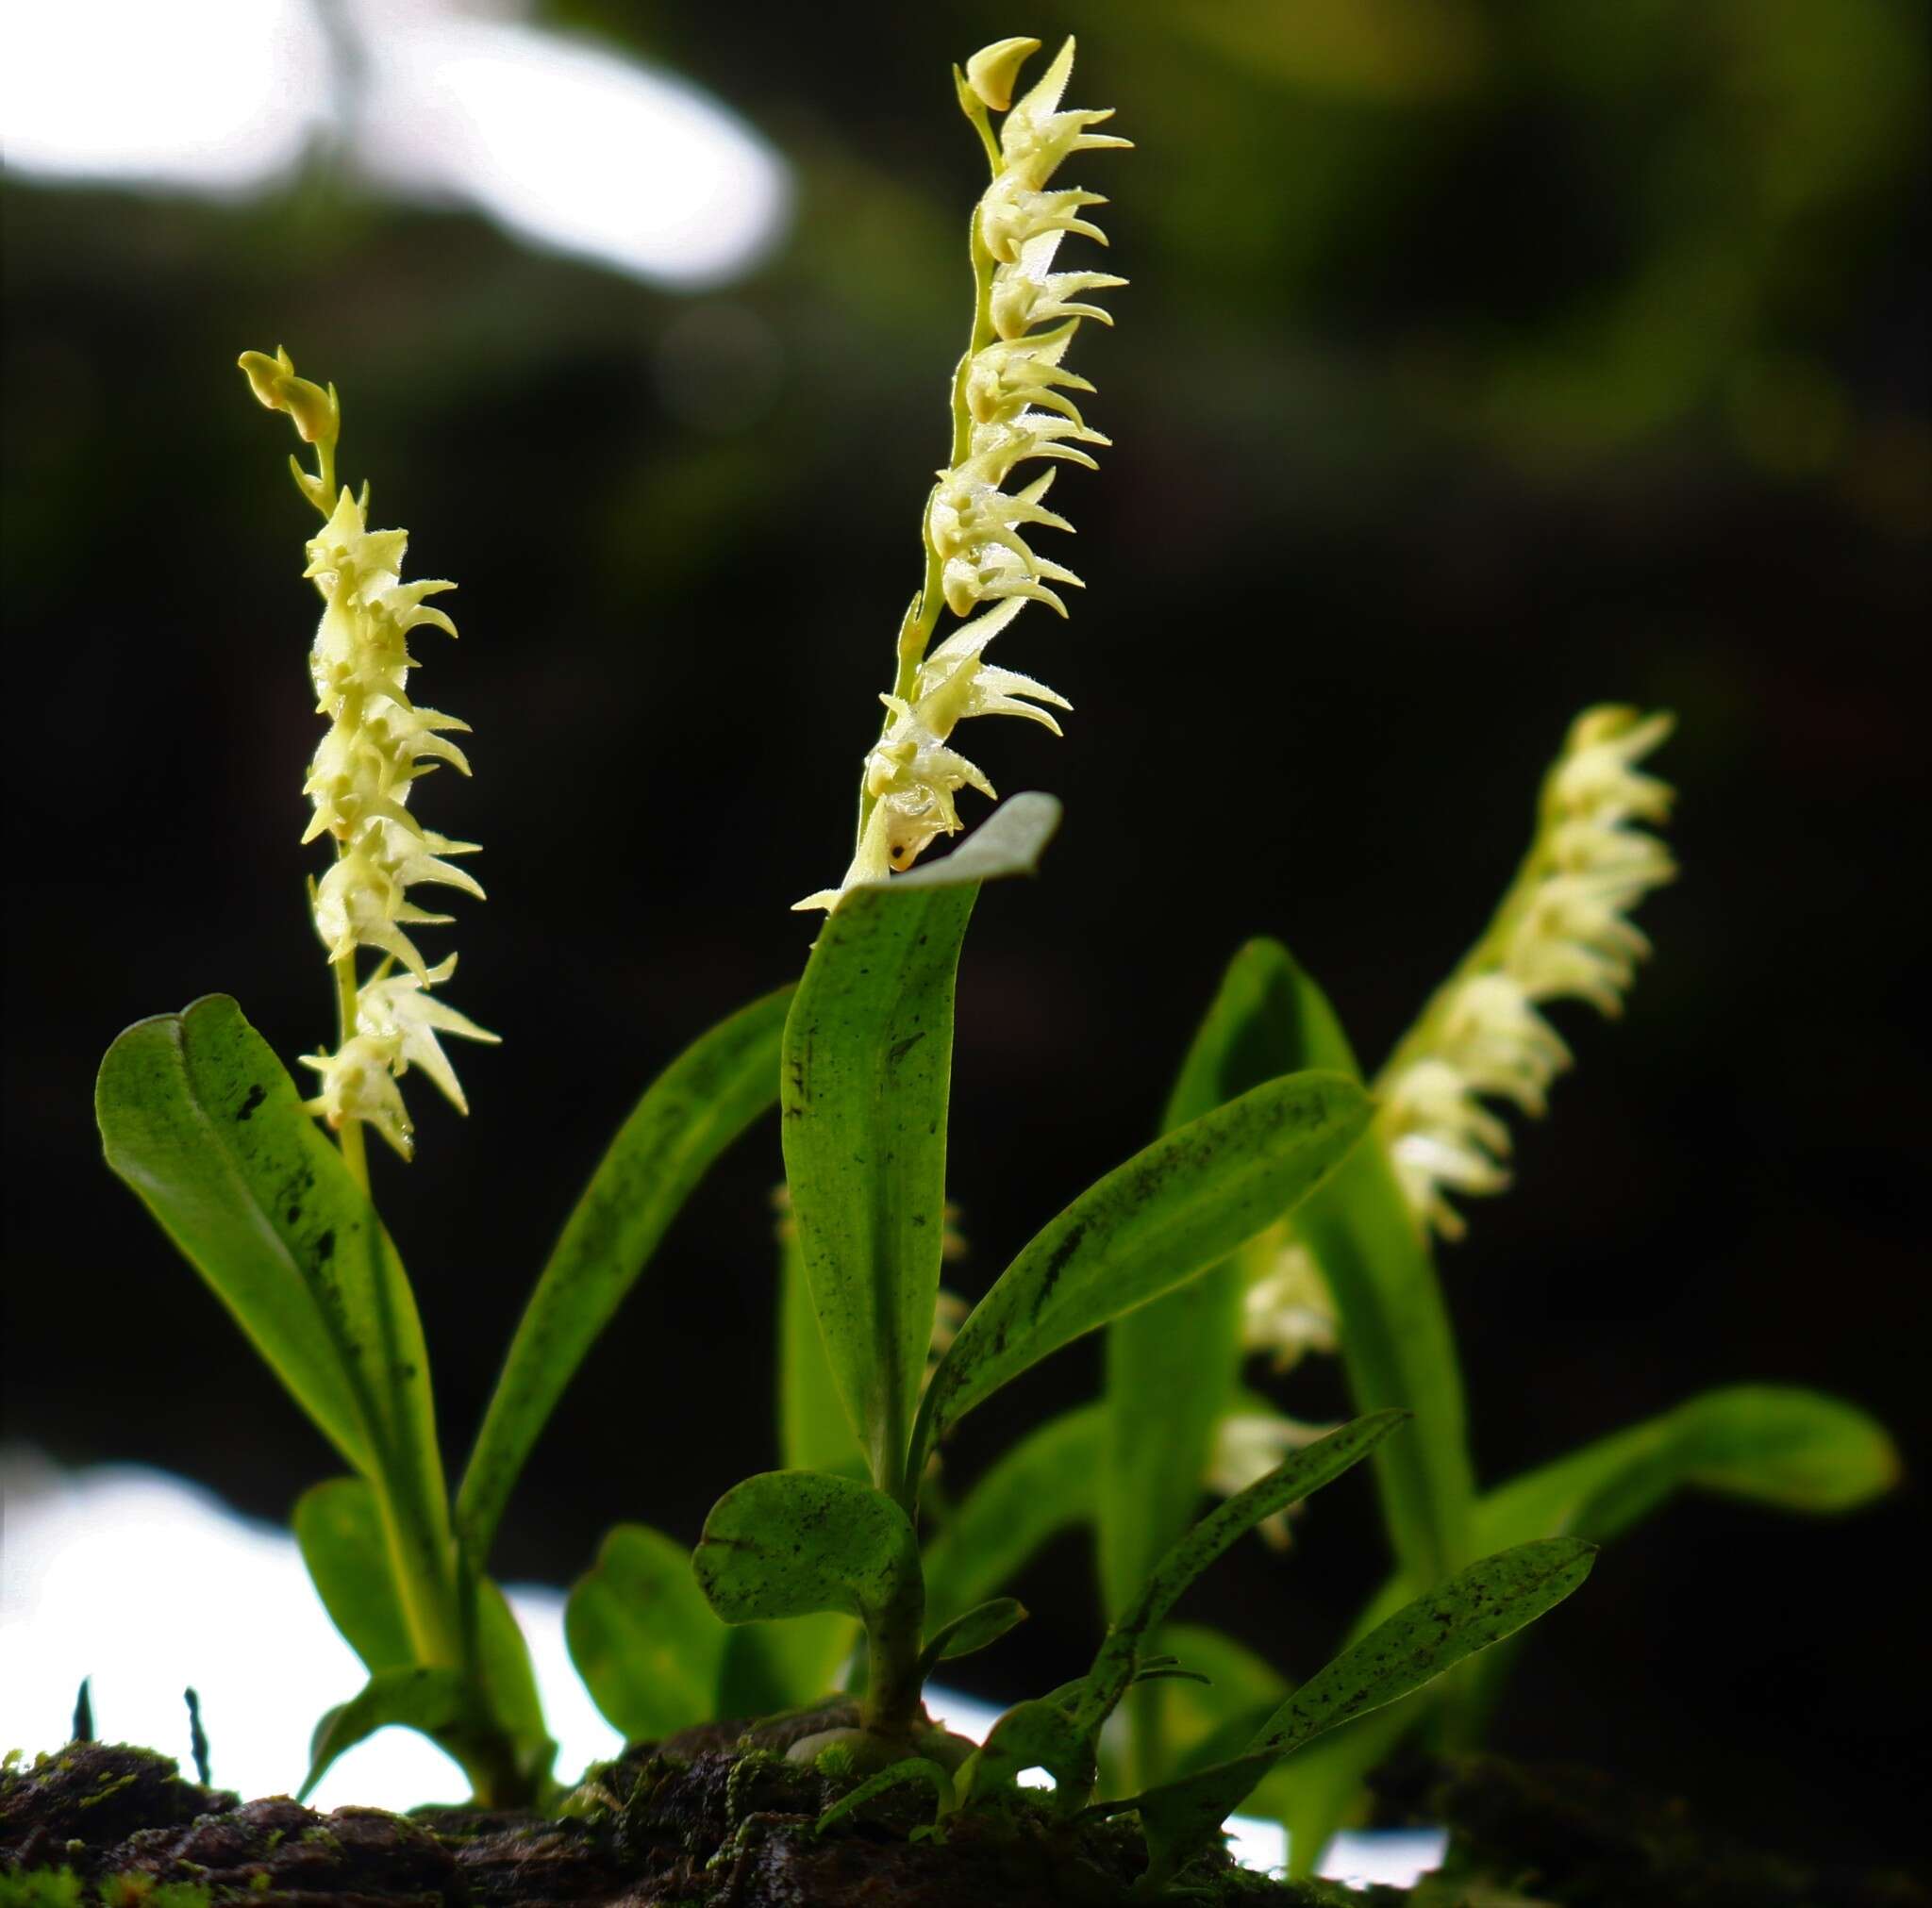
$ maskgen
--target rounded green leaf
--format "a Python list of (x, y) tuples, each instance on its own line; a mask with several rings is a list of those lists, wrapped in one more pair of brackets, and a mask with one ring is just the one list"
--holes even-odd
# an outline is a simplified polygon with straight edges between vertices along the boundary
[(649, 1527), (627, 1523), (608, 1534), (593, 1568), (573, 1587), (566, 1609), (565, 1631), (572, 1660), (602, 1714), (632, 1742), (654, 1740), (713, 1718), (730, 1634), (694, 1581), (691, 1557), (681, 1546)]
[(801, 1471), (774, 1471), (752, 1477), (726, 1493), (709, 1514), (692, 1561), (696, 1581), (716, 1614), (729, 1624), (793, 1618), (829, 1610), (858, 1618), (868, 1623), (886, 1611), (902, 1611), (918, 1597), (921, 1582), (916, 1540), (909, 1520), (895, 1502), (870, 1486), (841, 1476)]

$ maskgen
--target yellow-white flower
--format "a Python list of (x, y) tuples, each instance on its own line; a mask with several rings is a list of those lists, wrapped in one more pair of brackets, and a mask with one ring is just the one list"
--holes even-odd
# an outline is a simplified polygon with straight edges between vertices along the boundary
[[(977, 714), (1024, 715), (1059, 733), (1039, 702), (1067, 709), (1065, 700), (1033, 680), (984, 664), (984, 646), (1030, 600), (1067, 614), (1058, 586), (1078, 588), (1078, 576), (1033, 549), (1027, 529), (1073, 527), (1044, 505), (1053, 471), (1011, 491), (1004, 488), (1020, 464), (1041, 459), (1095, 467), (1088, 449), (1108, 441), (1087, 425), (1071, 393), (1093, 390), (1062, 362), (1083, 318), (1111, 319), (1080, 295), (1126, 282), (1108, 274), (1052, 272), (1056, 249), (1069, 232), (1106, 241), (1085, 212), (1105, 202), (1090, 191), (1048, 189), (1057, 169), (1073, 154), (1130, 143), (1090, 130), (1111, 111), (1060, 109), (1075, 50), (1070, 38), (1039, 83), (1008, 111), (997, 145), (994, 175), (974, 214), (974, 272), (979, 296), (974, 340), (956, 375), (954, 456), (931, 493), (924, 517), (928, 580), (901, 634), (901, 668), (881, 738), (865, 758), (860, 837), (841, 885), (795, 904), (801, 909), (834, 907), (846, 890), (908, 867), (934, 838), (961, 828), (954, 798), (963, 787), (994, 796), (983, 771), (949, 745), (956, 723)], [(979, 50), (959, 77), (961, 102), (991, 143), (985, 108), (1005, 109), (1020, 68), (1039, 42), (1013, 38)], [(970, 622), (928, 655), (924, 651), (942, 606)]]
[(464, 1096), (436, 1037), (439, 1032), (492, 1041), (496, 1038), (428, 994), (455, 970), (454, 955), (431, 969), (406, 929), (451, 921), (408, 900), (411, 888), (440, 884), (482, 898), (482, 888), (451, 859), (477, 850), (424, 827), (408, 807), (414, 782), (444, 763), (468, 775), (470, 763), (449, 732), (467, 732), (467, 723), (412, 703), (408, 693), (409, 632), (427, 625), (455, 637), (452, 620), (425, 599), (456, 587), (445, 581), (400, 582), (408, 535), (368, 527), (368, 492), (334, 491), (334, 454), (341, 416), (336, 395), (296, 376), (286, 352), (244, 354), (240, 364), (263, 405), (291, 414), (304, 440), (317, 446), (318, 468), (313, 476), (296, 465), (297, 483), (326, 521), (308, 546), (308, 576), (325, 603), (309, 660), (319, 712), (330, 721), (303, 788), (314, 807), (303, 841), (331, 837), (338, 859), (313, 889), (313, 919), (330, 961), (352, 983), (358, 949), (373, 949), (383, 958), (373, 978), (354, 989), (354, 1012), (338, 1053), (307, 1059), (323, 1076), (322, 1091), (309, 1106), (339, 1130), (348, 1120), (367, 1121), (407, 1158), (412, 1130), (395, 1082), (415, 1063), (464, 1111)]
[(437, 1036), (446, 1034), (495, 1044), (500, 1039), (426, 990), (453, 974), (457, 958), (453, 954), (421, 977), (410, 971), (378, 976), (363, 984), (357, 995), (356, 1032), (335, 1055), (302, 1056), (321, 1076), (321, 1090), (311, 1106), (338, 1129), (347, 1118), (369, 1122), (406, 1159), (411, 1153), (413, 1127), (395, 1082), (418, 1065), (459, 1112), (468, 1112), (466, 1097)]
[(1538, 1007), (1557, 998), (1578, 998), (1615, 1018), (1650, 942), (1626, 918), (1631, 907), (1676, 872), (1666, 844), (1639, 825), (1668, 818), (1673, 790), (1636, 766), (1670, 734), (1671, 717), (1604, 705), (1579, 717), (1541, 791), (1538, 833), (1529, 856), (1482, 940), (1435, 999), (1377, 1081), (1377, 1128), (1411, 1208), (1422, 1221), (1451, 1238), (1465, 1227), (1446, 1193), (1491, 1194), (1507, 1186), (1508, 1128), (1481, 1100), (1500, 1097), (1534, 1117), (1544, 1112), (1551, 1083), (1572, 1063), (1569, 1049)]
[(1334, 1301), (1313, 1254), (1293, 1234), (1287, 1221), (1280, 1221), (1244, 1249), (1241, 1257), (1246, 1277), (1242, 1305), (1242, 1341), (1245, 1349), (1269, 1353), (1276, 1371), (1287, 1371), (1309, 1352), (1331, 1354), (1337, 1350), (1339, 1323)]

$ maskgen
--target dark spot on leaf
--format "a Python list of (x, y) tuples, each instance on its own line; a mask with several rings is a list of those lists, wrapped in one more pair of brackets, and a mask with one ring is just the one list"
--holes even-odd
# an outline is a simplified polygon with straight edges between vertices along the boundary
[(335, 1245), (335, 1234), (332, 1228), (324, 1231), (316, 1239), (316, 1253), (319, 1258), (325, 1259), (333, 1255)]
[(1054, 1250), (1046, 1264), (1041, 1286), (1035, 1298), (1032, 1309), (1033, 1318), (1037, 1319), (1049, 1299), (1065, 1267), (1083, 1240), (1087, 1226), (1083, 1221), (1073, 1226)]
[(252, 1087), (236, 1116), (238, 1121), (245, 1121), (251, 1119), (254, 1113), (266, 1099), (266, 1087), (258, 1083)]
[(913, 1046), (925, 1037), (924, 1031), (922, 1030), (892, 1045), (889, 1053), (889, 1064), (895, 1066), (899, 1064)]

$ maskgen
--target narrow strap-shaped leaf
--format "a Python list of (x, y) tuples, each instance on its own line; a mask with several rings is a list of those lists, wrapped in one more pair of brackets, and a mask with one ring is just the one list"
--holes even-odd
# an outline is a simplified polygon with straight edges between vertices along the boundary
[[(1226, 1411), (1241, 1369), (1241, 1266), (1232, 1258), (1177, 1290), (1112, 1322), (1106, 1340), (1107, 1456), (1101, 1481), (1098, 1546), (1104, 1608), (1111, 1617), (1124, 1610), (1166, 1548), (1188, 1529), (1202, 1496), (1219, 1419)], [(1255, 940), (1237, 952), (1188, 1052), (1162, 1117), (1161, 1132), (1172, 1131), (1299, 1065), (1292, 1025), (1296, 1009), (1291, 971), (1276, 943)]]
[(1228, 1410), (1239, 1366), (1243, 1269), (1239, 1252), (1177, 1289), (1111, 1322), (1105, 1342), (1106, 1458), (1099, 1477), (1098, 1557), (1105, 1610), (1121, 1613), (1165, 1544), (1187, 1528), (1206, 1490), (1218, 1425)]
[(1866, 1413), (1840, 1400), (1803, 1388), (1740, 1385), (1701, 1394), (1667, 1412), (1522, 1476), (1485, 1495), (1477, 1510), (1476, 1534), (1485, 1544), (1518, 1542), (1532, 1536), (1575, 1534), (1601, 1541), (1630, 1526), (1680, 1488), (1691, 1487), (1751, 1500), (1799, 1512), (1831, 1514), (1855, 1508), (1894, 1485), (1902, 1473), (1896, 1448), (1882, 1427)]
[(989, 1647), (1027, 1618), (1027, 1611), (1015, 1598), (1004, 1597), (984, 1602), (935, 1629), (922, 1652), (920, 1662), (921, 1676), (927, 1674), (939, 1663), (970, 1654)]
[(796, 1230), (788, 1214), (780, 1227), (779, 1254), (778, 1382), (779, 1450), (785, 1468), (863, 1473), (864, 1457), (842, 1403), (827, 1355)]
[(1112, 1711), (1133, 1680), (1146, 1639), (1165, 1619), (1186, 1588), (1242, 1536), (1269, 1518), (1346, 1473), (1404, 1420), (1405, 1413), (1388, 1411), (1356, 1420), (1292, 1453), (1279, 1466), (1201, 1518), (1160, 1560), (1134, 1602), (1111, 1628), (1099, 1651), (1076, 1714), (1083, 1725), (1096, 1729)]
[[(1790, 1387), (1746, 1385), (1713, 1390), (1504, 1484), (1476, 1502), (1474, 1524), (1475, 1546), (1487, 1551), (1541, 1537), (1574, 1536), (1607, 1542), (1686, 1487), (1703, 1489), (1806, 1513), (1835, 1514), (1855, 1508), (1894, 1485), (1900, 1473), (1897, 1452), (1882, 1427), (1857, 1407), (1823, 1394)], [(1370, 1771), (1380, 1765), (1417, 1718), (1414, 1706), (1369, 1718), (1326, 1736), (1296, 1762), (1291, 1782), (1283, 1779), (1276, 1816), (1289, 1831), (1293, 1872), (1311, 1873)], [(1507, 1643), (1486, 1653), (1454, 1693), (1465, 1735), (1491, 1705), (1518, 1649)], [(1385, 1584), (1355, 1626), (1358, 1634), (1393, 1613), (1409, 1592), (1400, 1575)]]
[(784, 1156), (793, 1215), (832, 1372), (876, 1485), (896, 1495), (906, 1473), (908, 1435), (932, 1332), (941, 1253), (955, 981), (960, 945), (982, 881), (1031, 871), (1058, 821), (1058, 805), (1043, 795), (1009, 799), (954, 855), (902, 878), (852, 891), (828, 918), (815, 945), (785, 1027), (782, 1090)]
[(390, 1493), (416, 1581), (435, 1584), (445, 1575), (447, 1515), (425, 1345), (412, 1294), (392, 1243), (339, 1154), (304, 1110), (295, 1084), (229, 996), (211, 994), (180, 1012), (139, 1022), (117, 1038), (102, 1064), (95, 1104), (108, 1165), (134, 1189), (228, 1309), (292, 1395), (354, 1467)]
[(1554, 1539), (1518, 1547), (1472, 1565), (1376, 1628), (1294, 1691), (1267, 1721), (1244, 1754), (1107, 1807), (1111, 1814), (1138, 1808), (1147, 1836), (1150, 1864), (1142, 1884), (1149, 1891), (1159, 1886), (1217, 1833), (1221, 1824), (1275, 1764), (1322, 1733), (1398, 1700), (1544, 1613), (1578, 1587), (1590, 1571), (1595, 1547), (1572, 1539)]
[(929, 1615), (935, 1621), (947, 1619), (983, 1601), (1009, 1583), (1036, 1552), (1059, 1533), (1092, 1518), (1104, 1429), (1102, 1406), (1093, 1403), (1064, 1413), (1035, 1428), (999, 1458), (972, 1486), (937, 1536), (927, 1542), (923, 1558)]
[(298, 1500), (291, 1520), (304, 1563), (330, 1618), (371, 1673), (411, 1666), (416, 1661), (407, 1618), (394, 1584), (391, 1560), (377, 1503), (370, 1486), (360, 1478), (337, 1478), (313, 1486)]
[(651, 1085), (621, 1128), (569, 1218), (517, 1328), (462, 1483), (457, 1507), (458, 1527), (478, 1568), (482, 1566), (508, 1499), (545, 1421), (590, 1348), (615, 1313), (682, 1204), (716, 1158), (776, 1097), (779, 1037), (791, 995), (784, 988), (743, 1008), (695, 1040)]
[(867, 1779), (824, 1811), (813, 1825), (812, 1833), (815, 1837), (882, 1793), (915, 1782), (926, 1784), (934, 1790), (936, 1823), (956, 1809), (954, 1778), (941, 1765), (926, 1757), (904, 1758)]
[(1357, 1085), (1337, 1074), (1307, 1073), (1265, 1084), (1159, 1139), (1088, 1189), (1028, 1243), (974, 1309), (933, 1375), (923, 1403), (913, 1468), (950, 1425), (1003, 1385), (1057, 1349), (1194, 1277), (1303, 1200), (1342, 1160), (1367, 1124), (1369, 1103)]
[[(1392, 1546), (1401, 1566), (1416, 1583), (1438, 1583), (1474, 1554), (1469, 1521), (1474, 1488), (1459, 1369), (1453, 1336), (1426, 1237), (1411, 1217), (1379, 1141), (1360, 1144), (1328, 1183), (1295, 1214), (1295, 1230), (1320, 1264), (1340, 1317), (1341, 1352), (1352, 1399), (1360, 1412), (1398, 1406), (1415, 1414), (1415, 1435), (1385, 1444), (1376, 1456), (1376, 1476)], [(1335, 1013), (1314, 980), (1277, 944), (1271, 945), (1284, 970), (1271, 1012), (1285, 1069), (1328, 1067), (1359, 1078), (1352, 1051)]]
[(608, 1534), (592, 1568), (574, 1585), (566, 1608), (565, 1632), (572, 1660), (602, 1715), (632, 1743), (653, 1740), (713, 1718), (730, 1632), (712, 1609), (693, 1578), (691, 1556), (682, 1546), (649, 1527), (626, 1523)]

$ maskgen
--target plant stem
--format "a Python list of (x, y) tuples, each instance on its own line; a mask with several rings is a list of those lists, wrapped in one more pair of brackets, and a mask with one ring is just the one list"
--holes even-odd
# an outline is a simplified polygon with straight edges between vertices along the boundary
[(920, 1667), (924, 1599), (923, 1579), (915, 1564), (909, 1578), (887, 1606), (868, 1620), (868, 1682), (860, 1711), (860, 1723), (869, 1733), (895, 1740), (909, 1739), (919, 1711), (923, 1681)]

